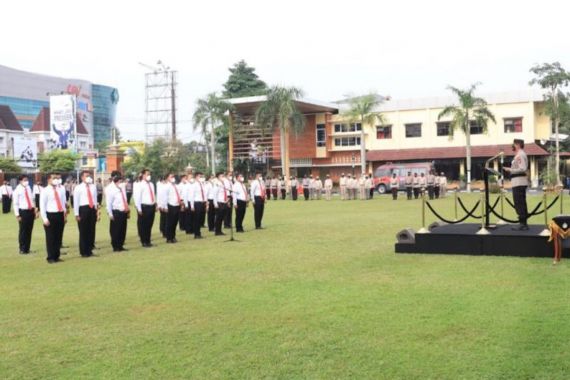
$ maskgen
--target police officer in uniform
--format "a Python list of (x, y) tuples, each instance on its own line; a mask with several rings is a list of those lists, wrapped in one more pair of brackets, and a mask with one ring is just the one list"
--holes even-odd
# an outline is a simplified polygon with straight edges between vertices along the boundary
[(217, 174), (217, 180), (214, 192), (214, 206), (216, 211), (215, 216), (215, 235), (219, 236), (226, 235), (222, 232), (222, 228), (229, 205), (230, 197), (229, 199), (230, 190), (232, 189), (227, 189), (224, 182), (225, 178), (223, 171)]
[(394, 172), (390, 180), (390, 185), (391, 189), (392, 197), (393, 200), (397, 200), (398, 196), (399, 184), (399, 179), (397, 174), (395, 173)]
[(429, 171), (426, 179), (427, 185), (427, 190), (430, 201), (431, 200), (435, 199), (434, 198), (435, 175), (434, 175), (433, 171)]
[(291, 187), (291, 194), (292, 200), (296, 201), (298, 197), (298, 182), (297, 178), (293, 176), (291, 179), (290, 185)]
[(412, 182), (414, 199), (418, 199), (420, 194), (421, 187), (420, 183), (420, 179), (417, 175), (417, 173), (414, 173)]
[(413, 177), (411, 173), (412, 172), (408, 172), (406, 177), (405, 180), (405, 186), (406, 190), (407, 200), (411, 200), (412, 199), (413, 185)]
[(176, 235), (176, 231), (179, 219), (180, 212), (184, 212), (184, 207), (182, 197), (177, 186), (175, 177), (173, 173), (169, 173), (167, 177), (167, 182), (164, 186), (164, 196), (162, 199), (163, 203), (161, 208), (166, 211), (166, 219), (165, 234), (166, 242), (172, 244), (177, 242)]
[(523, 231), (528, 230), (527, 220), (528, 216), (528, 212), (526, 200), (526, 192), (528, 185), (528, 179), (527, 175), (528, 165), (528, 159), (526, 154), (524, 151), (524, 141), (521, 139), (514, 139), (512, 148), (515, 153), (515, 155), (510, 167), (503, 167), (506, 172), (510, 173), (513, 197), (514, 201), (515, 209), (517, 213), (520, 225), (512, 230)]
[(208, 206), (207, 192), (206, 185), (203, 173), (197, 172), (195, 176), (195, 180), (189, 189), (189, 205), (194, 219), (193, 224), (194, 239), (201, 239), (201, 229)]

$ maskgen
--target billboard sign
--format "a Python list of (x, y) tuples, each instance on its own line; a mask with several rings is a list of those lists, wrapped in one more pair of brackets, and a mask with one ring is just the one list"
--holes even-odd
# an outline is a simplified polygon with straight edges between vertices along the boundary
[(53, 148), (66, 149), (72, 148), (75, 141), (76, 125), (76, 95), (56, 95), (50, 97), (50, 144)]
[(25, 168), (35, 168), (37, 161), (37, 144), (35, 139), (24, 137), (14, 137), (13, 144), (14, 154), (14, 158), (17, 162), (20, 167)]

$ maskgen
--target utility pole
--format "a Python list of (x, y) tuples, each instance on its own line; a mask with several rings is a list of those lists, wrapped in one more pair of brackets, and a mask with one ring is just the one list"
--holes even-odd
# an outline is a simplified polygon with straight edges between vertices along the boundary
[(171, 136), (173, 143), (176, 139), (176, 91), (175, 86), (176, 82), (175, 77), (175, 73), (173, 70), (171, 73), (171, 117), (172, 127)]

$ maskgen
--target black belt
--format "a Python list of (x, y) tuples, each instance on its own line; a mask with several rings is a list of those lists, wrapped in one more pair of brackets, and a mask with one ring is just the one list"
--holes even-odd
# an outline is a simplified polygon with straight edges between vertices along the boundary
[(156, 205), (154, 204), (143, 204), (140, 206), (149, 207), (153, 207)]
[(528, 175), (525, 173), (514, 173), (516, 174), (511, 174), (511, 179), (514, 178), (521, 177), (525, 177)]

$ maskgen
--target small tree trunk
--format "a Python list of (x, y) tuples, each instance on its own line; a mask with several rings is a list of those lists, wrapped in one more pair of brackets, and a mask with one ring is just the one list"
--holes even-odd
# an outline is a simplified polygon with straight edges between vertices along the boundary
[(233, 142), (234, 138), (233, 129), (233, 119), (230, 112), (229, 121), (228, 142), (228, 162), (227, 164), (228, 168), (228, 172), (233, 170), (233, 156), (234, 158), (233, 149)]
[(285, 130), (286, 126), (281, 126), (280, 124), (280, 151), (281, 163), (282, 175), (285, 176), (286, 170), (286, 147), (285, 136), (286, 132)]
[(555, 136), (556, 134), (555, 147), (556, 150), (555, 163), (556, 185), (561, 185), (560, 174), (560, 150), (559, 127), (559, 112), (558, 95), (556, 91), (553, 96), (554, 104), (554, 110)]
[(212, 119), (210, 142), (211, 163), (212, 173), (214, 176), (215, 174), (216, 169), (215, 160), (215, 121), (216, 120)]
[(290, 150), (289, 137), (289, 132), (288, 127), (285, 133), (284, 141), (285, 147), (285, 164), (283, 165), (284, 169), (284, 176), (286, 187), (289, 185), (290, 169), (290, 153), (289, 148)]
[(361, 174), (367, 173), (366, 172), (366, 149), (365, 142), (364, 123), (363, 118), (361, 118), (361, 132), (360, 136), (361, 140), (361, 146), (360, 150), (361, 160)]

